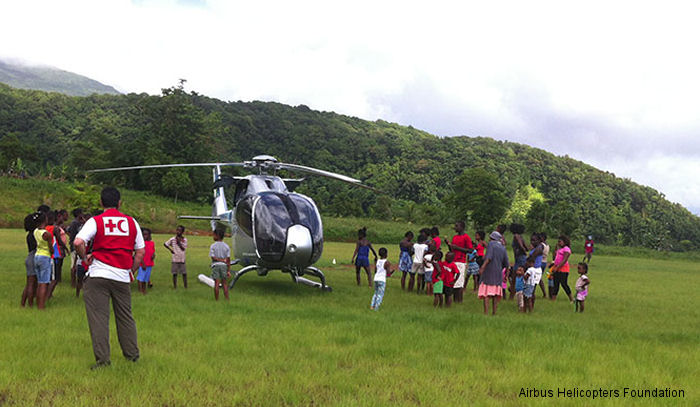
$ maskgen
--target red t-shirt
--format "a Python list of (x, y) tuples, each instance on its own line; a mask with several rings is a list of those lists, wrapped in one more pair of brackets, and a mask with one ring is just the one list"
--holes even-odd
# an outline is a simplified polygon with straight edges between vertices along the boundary
[(152, 240), (150, 241), (146, 241), (144, 242), (145, 246), (145, 252), (143, 260), (141, 264), (142, 267), (150, 267), (154, 266), (154, 263), (153, 256), (155, 253), (155, 245), (153, 241)]
[[(472, 241), (469, 235), (465, 233), (466, 234), (460, 235), (455, 235), (452, 240), (452, 245), (466, 249), (472, 249), (473, 247)], [(454, 262), (466, 263), (466, 253), (454, 250), (455, 255)]]
[(438, 236), (432, 238), (435, 243), (436, 249), (436, 250), (440, 250), (441, 244), (441, 238)]
[(477, 249), (476, 247), (477, 252), (477, 256), (479, 256), (483, 257), (485, 253), (485, 246), (481, 242), (477, 244)]
[(444, 282), (445, 285), (449, 287), (453, 287), (457, 277), (459, 270), (456, 265), (457, 264), (444, 262), (440, 261), (439, 264), (442, 271), (440, 276), (440, 280)]

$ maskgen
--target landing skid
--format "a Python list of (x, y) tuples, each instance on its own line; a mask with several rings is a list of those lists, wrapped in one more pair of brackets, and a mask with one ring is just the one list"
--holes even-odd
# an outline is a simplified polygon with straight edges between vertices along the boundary
[[(294, 282), (298, 284), (302, 284), (320, 289), (327, 292), (332, 291), (332, 288), (325, 283), (325, 276), (322, 271), (315, 267), (307, 267), (303, 272), (299, 273), (292, 270), (286, 271), (288, 270), (282, 271), (290, 274)], [(268, 274), (268, 269), (255, 265), (251, 265), (245, 267), (237, 272), (230, 283), (229, 288), (232, 289), (240, 277), (249, 272), (254, 270), (258, 270), (258, 275), (263, 276)], [(322, 282), (316, 282), (303, 277), (301, 276), (304, 274), (308, 274), (319, 278)]]

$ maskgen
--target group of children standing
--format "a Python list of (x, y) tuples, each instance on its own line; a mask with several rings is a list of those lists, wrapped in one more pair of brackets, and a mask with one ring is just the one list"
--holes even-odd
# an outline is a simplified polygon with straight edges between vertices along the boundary
[[(488, 300), (492, 300), (492, 310), (495, 315), (497, 303), (510, 291), (510, 299), (515, 298), (519, 312), (532, 312), (534, 308), (536, 287), (540, 286), (544, 297), (546, 297), (543, 275), (548, 268), (546, 277), (549, 287), (549, 298), (555, 301), (560, 287), (567, 293), (577, 312), (583, 312), (590, 282), (587, 275), (588, 264), (581, 262), (578, 266), (579, 277), (575, 286), (575, 298), (571, 296), (571, 291), (567, 283), (569, 270), (570, 242), (567, 236), (559, 236), (554, 261), (548, 265), (547, 258), (550, 249), (546, 242), (546, 235), (542, 233), (533, 233), (528, 247), (522, 240), (520, 227), (516, 224), (513, 244), (516, 262), (511, 266), (507, 259), (502, 233), (507, 228), (502, 225), (490, 235), (491, 241), (501, 246), (490, 246), (492, 251), (503, 253), (498, 259), (488, 255), (484, 231), (476, 231), (474, 243), (464, 231), (464, 222), (456, 222), (455, 227), (456, 234), (449, 244), (447, 239), (440, 239), (438, 227), (422, 229), (414, 244), (414, 233), (408, 231), (399, 245), (399, 255), (398, 270), (402, 272), (401, 289), (434, 296), (433, 303), (435, 307), (450, 307), (453, 302), (463, 302), (463, 295), (471, 277), (473, 281), (473, 289), (484, 302), (484, 311), (488, 314)], [(377, 311), (382, 302), (386, 287), (386, 278), (392, 275), (394, 269), (387, 259), (388, 252), (386, 248), (380, 248), (374, 281), (375, 291), (370, 308)], [(356, 267), (357, 285), (361, 284), (361, 268), (365, 269), (370, 287), (369, 252), (375, 253), (367, 237), (366, 227), (358, 231), (358, 241), (352, 259)], [(480, 283), (484, 271), (494, 267), (498, 267), (497, 285)], [(443, 243), (447, 252), (441, 250)]]
[[(35, 300), (39, 309), (45, 309), (47, 301), (51, 298), (57, 284), (62, 281), (63, 260), (68, 256), (71, 260), (71, 286), (75, 288), (76, 298), (80, 293), (87, 271), (83, 266), (81, 258), (75, 255), (73, 241), (91, 215), (78, 208), (72, 211), (73, 220), (67, 227), (63, 226), (68, 220), (68, 212), (64, 210), (53, 211), (46, 205), (40, 205), (36, 211), (26, 216), (24, 222), (28, 254), (25, 260), (26, 280), (21, 299), (21, 306), (33, 306)], [(224, 296), (228, 299), (228, 286), (226, 282), (230, 275), (230, 250), (228, 245), (223, 242), (223, 232), (217, 230), (214, 234), (215, 243), (210, 246), (212, 277), (216, 280), (215, 297), (218, 301), (220, 285), (224, 287)], [(163, 244), (172, 254), (171, 268), (173, 288), (177, 288), (177, 276), (181, 274), (184, 287), (187, 288), (187, 274), (186, 261), (187, 239), (184, 235), (185, 226), (178, 226), (175, 235)], [(146, 294), (148, 288), (152, 288), (151, 275), (155, 262), (156, 252), (150, 229), (142, 228), (145, 245), (145, 255), (135, 277), (139, 292)]]

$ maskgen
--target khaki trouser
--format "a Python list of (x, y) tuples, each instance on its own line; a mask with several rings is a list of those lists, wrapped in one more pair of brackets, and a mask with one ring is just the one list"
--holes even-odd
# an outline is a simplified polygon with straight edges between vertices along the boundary
[(123, 354), (127, 359), (136, 360), (139, 356), (139, 350), (137, 344), (137, 336), (136, 325), (131, 312), (131, 296), (129, 283), (120, 282), (108, 279), (88, 277), (84, 283), (84, 298), (88, 323), (90, 331), (95, 358), (98, 363), (105, 363), (110, 361), (109, 328), (109, 320), (110, 316), (109, 303), (111, 297), (115, 316), (118, 338)]

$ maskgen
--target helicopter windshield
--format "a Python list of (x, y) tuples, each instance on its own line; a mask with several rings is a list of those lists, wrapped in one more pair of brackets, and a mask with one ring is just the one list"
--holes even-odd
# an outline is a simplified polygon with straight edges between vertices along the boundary
[(256, 247), (260, 256), (265, 260), (273, 262), (281, 261), (285, 253), (288, 228), (294, 225), (302, 225), (309, 229), (313, 242), (313, 250), (309, 265), (315, 262), (321, 255), (323, 243), (322, 228), (321, 221), (316, 207), (312, 200), (302, 195), (273, 192), (267, 192), (258, 195), (258, 199), (254, 206), (253, 223)]

